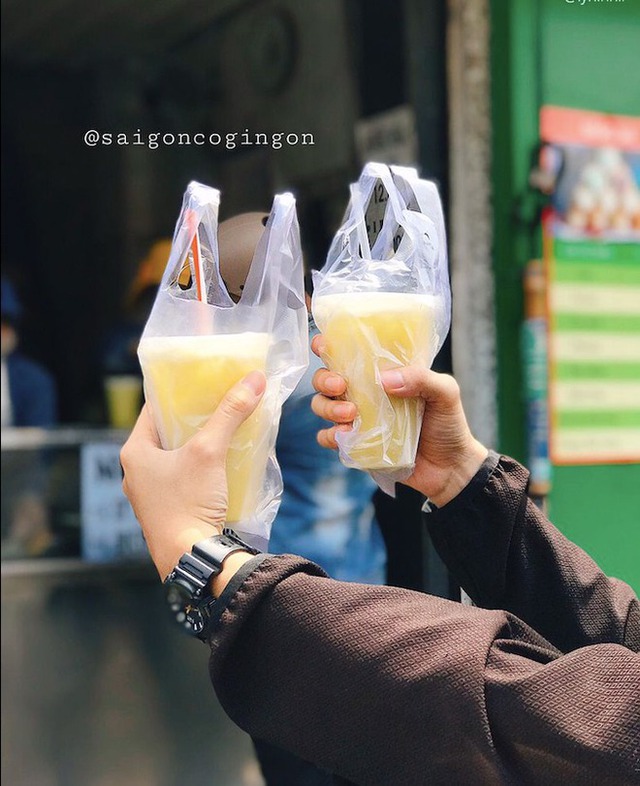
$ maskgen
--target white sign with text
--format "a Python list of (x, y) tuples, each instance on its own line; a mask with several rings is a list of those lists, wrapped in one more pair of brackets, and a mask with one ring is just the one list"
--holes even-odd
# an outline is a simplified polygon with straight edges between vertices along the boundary
[(141, 530), (128, 501), (122, 492), (122, 477), (119, 459), (121, 446), (117, 443), (87, 443), (81, 446), (80, 464), (81, 476), (81, 528), (82, 558), (92, 562), (104, 562), (137, 559), (148, 556)]

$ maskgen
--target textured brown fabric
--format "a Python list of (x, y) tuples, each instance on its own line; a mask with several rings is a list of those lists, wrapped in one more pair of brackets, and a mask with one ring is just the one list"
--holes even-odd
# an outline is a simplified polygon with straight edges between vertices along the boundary
[[(471, 485), (451, 504), (427, 518), (442, 555), (478, 604), (508, 607), (484, 610), (406, 590), (341, 583), (326, 578), (314, 564), (292, 556), (267, 557), (245, 580), (231, 600), (212, 636), (210, 670), (215, 690), (229, 715), (252, 735), (286, 748), (353, 783), (377, 786), (409, 786), (427, 784), (640, 784), (640, 658), (633, 650), (639, 638), (638, 602), (627, 585), (606, 578), (583, 552), (565, 540), (526, 500), (527, 473), (511, 459), (501, 459), (486, 482)], [(535, 585), (550, 581), (550, 589)]]
[(478, 606), (508, 610), (521, 618), (564, 653), (585, 645), (607, 642), (623, 644), (635, 651), (640, 651), (640, 607), (632, 590), (622, 582), (606, 577), (598, 567), (582, 550), (559, 533), (526, 495), (528, 471), (512, 459), (495, 455), (487, 461), (495, 466), (487, 482), (476, 489), (469, 489), (443, 509), (425, 517), (438, 552), (464, 589)]

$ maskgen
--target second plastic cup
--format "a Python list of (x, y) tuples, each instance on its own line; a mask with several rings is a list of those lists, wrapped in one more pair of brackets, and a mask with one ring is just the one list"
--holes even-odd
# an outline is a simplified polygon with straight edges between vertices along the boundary
[(405, 468), (413, 465), (423, 412), (423, 402), (417, 399), (404, 399), (387, 395), (380, 382), (380, 372), (413, 363), (429, 364), (433, 356), (434, 334), (433, 298), (423, 295), (383, 292), (360, 292), (320, 296), (314, 300), (313, 309), (314, 318), (326, 341), (326, 352), (323, 359), (330, 369), (344, 377), (347, 383), (346, 398), (356, 404), (359, 413), (352, 432), (345, 434), (340, 456), (346, 464), (365, 470), (384, 470)]

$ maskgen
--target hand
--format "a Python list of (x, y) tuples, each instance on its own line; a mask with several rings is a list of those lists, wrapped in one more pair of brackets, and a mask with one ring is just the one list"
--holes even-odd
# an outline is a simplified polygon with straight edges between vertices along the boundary
[(255, 410), (265, 390), (266, 380), (262, 372), (254, 371), (230, 389), (204, 427), (181, 448), (169, 451), (162, 449), (148, 406), (144, 406), (130, 436), (121, 451), (121, 462), (124, 472), (123, 489), (142, 528), (149, 551), (161, 578), (165, 578), (185, 552), (189, 551), (195, 542), (221, 532), (225, 522), (228, 498), (225, 466), (227, 452), (236, 429)]
[[(466, 420), (457, 383), (451, 376), (414, 366), (409, 366), (384, 372), (381, 376), (385, 391), (390, 395), (402, 397), (422, 397), (426, 403), (413, 474), (404, 483), (416, 489), (429, 498), (439, 507), (445, 505), (465, 487), (478, 470), (488, 453), (487, 449), (473, 437)], [(326, 369), (319, 369), (314, 376), (313, 384), (318, 393), (312, 401), (312, 409), (318, 416), (337, 424), (318, 433), (318, 442), (326, 448), (336, 448), (336, 431), (350, 430), (357, 411), (353, 402), (333, 399), (346, 393), (346, 382), (341, 376)], [(320, 356), (323, 351), (323, 336), (315, 336), (312, 345), (314, 352)]]

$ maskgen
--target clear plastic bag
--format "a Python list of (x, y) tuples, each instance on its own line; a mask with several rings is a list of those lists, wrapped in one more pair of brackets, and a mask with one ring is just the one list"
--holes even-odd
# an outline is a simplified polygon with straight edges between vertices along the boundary
[(323, 269), (314, 274), (313, 316), (326, 341), (325, 365), (347, 379), (346, 398), (357, 404), (358, 414), (352, 430), (336, 434), (341, 459), (345, 465), (368, 471), (382, 489), (393, 496), (396, 482), (404, 480), (413, 472), (424, 406), (424, 401), (387, 396), (380, 382), (381, 371), (414, 363), (430, 367), (450, 328), (450, 296), (444, 218), (436, 185), (419, 177), (415, 169), (372, 163), (366, 164), (357, 183), (351, 185), (351, 197), (343, 224), (336, 234)]
[(275, 445), (282, 404), (295, 388), (308, 364), (308, 321), (304, 297), (303, 266), (295, 202), (292, 194), (277, 195), (258, 245), (239, 301), (233, 302), (220, 275), (217, 236), (220, 195), (217, 190), (192, 181), (187, 188), (165, 272), (137, 351), (144, 376), (145, 396), (150, 405), (163, 448), (176, 449), (202, 427), (228, 389), (253, 369), (265, 371), (268, 386), (260, 406), (236, 433), (227, 458), (227, 476), (229, 492), (228, 523), (255, 546), (265, 549), (280, 500), (283, 480), (275, 456)]

